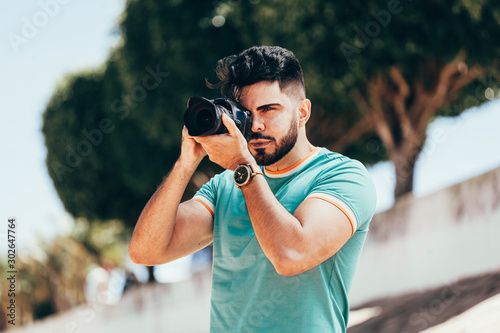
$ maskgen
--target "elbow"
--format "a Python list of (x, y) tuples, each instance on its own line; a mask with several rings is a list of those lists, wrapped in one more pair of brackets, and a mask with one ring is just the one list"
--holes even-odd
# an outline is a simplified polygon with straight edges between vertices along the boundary
[(276, 271), (280, 275), (290, 277), (300, 274), (308, 270), (308, 268), (304, 267), (304, 264), (299, 255), (295, 254), (296, 255), (282, 255), (277, 258), (271, 261)]
[(133, 263), (140, 265), (147, 266), (156, 266), (165, 263), (158, 260), (155, 260), (149, 257), (146, 257), (138, 255), (129, 251), (129, 257)]
[(276, 271), (279, 275), (283, 276), (290, 277), (300, 274), (301, 273), (294, 270), (287, 267), (283, 267), (283, 268), (275, 266)]
[(158, 253), (154, 253), (148, 249), (148, 251), (145, 250), (145, 247), (137, 246), (133, 242), (129, 244), (128, 253), (129, 257), (133, 263), (145, 266), (155, 266), (163, 264), (172, 260), (163, 254)]
[(283, 276), (290, 277), (295, 276), (304, 272), (306, 271), (304, 270), (295, 268), (295, 267), (288, 265), (274, 265), (275, 269), (278, 274)]
[(129, 258), (130, 258), (132, 262), (136, 264), (145, 265), (143, 256), (140, 255), (139, 251), (134, 247), (133, 243), (130, 243), (128, 249)]
[(141, 251), (138, 249), (131, 243), (129, 246), (128, 251), (129, 257), (133, 263), (146, 266), (154, 266), (159, 264), (155, 263), (149, 255), (145, 254)]

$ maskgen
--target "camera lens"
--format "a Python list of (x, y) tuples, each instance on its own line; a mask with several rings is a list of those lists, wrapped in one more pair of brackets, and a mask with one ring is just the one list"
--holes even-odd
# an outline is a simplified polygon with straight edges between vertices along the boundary
[(224, 125), (222, 119), (223, 114), (228, 115), (235, 123), (248, 142), (250, 136), (251, 122), (251, 116), (250, 112), (242, 107), (237, 101), (223, 98), (217, 98), (213, 100), (209, 100), (203, 97), (191, 97), (188, 101), (188, 107), (184, 114), (184, 123), (190, 136), (206, 136), (227, 133), (227, 129)]
[(213, 119), (212, 112), (208, 109), (200, 109), (196, 115), (196, 122), (197, 126), (201, 128), (205, 128), (212, 125), (213, 123)]

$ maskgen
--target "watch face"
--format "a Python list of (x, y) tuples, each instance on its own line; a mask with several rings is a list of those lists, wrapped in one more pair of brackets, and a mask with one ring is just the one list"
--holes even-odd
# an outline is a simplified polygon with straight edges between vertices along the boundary
[(234, 173), (234, 179), (237, 184), (243, 184), (249, 177), (249, 172), (247, 168), (243, 166), (237, 167)]

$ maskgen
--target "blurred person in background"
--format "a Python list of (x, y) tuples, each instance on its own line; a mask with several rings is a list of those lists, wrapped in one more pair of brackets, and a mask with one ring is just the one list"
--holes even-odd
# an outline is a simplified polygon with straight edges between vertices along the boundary
[[(229, 133), (206, 136), (190, 136), (187, 129), (183, 128), (181, 155), (169, 174), (144, 208), (135, 228), (129, 248), (130, 257), (134, 262), (146, 265), (158, 265), (186, 256), (213, 243), (213, 260), (210, 332), (345, 332), (350, 308), (347, 297), (375, 207), (375, 190), (367, 171), (360, 162), (311, 144), (306, 136), (306, 124), (311, 114), (311, 101), (307, 99), (301, 66), (292, 52), (280, 47), (260, 46), (220, 60), (216, 69), (220, 82), (212, 87), (219, 87), (224, 97), (234, 99), (251, 112), (251, 134), (247, 141), (231, 118), (224, 114), (222, 120)], [(180, 203), (184, 189), (205, 155), (226, 170), (206, 183), (191, 200)]]

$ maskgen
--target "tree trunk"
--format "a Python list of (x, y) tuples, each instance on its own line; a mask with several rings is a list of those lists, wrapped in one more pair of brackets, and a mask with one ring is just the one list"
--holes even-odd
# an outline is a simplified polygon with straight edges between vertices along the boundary
[(396, 184), (394, 194), (396, 198), (400, 196), (413, 191), (414, 170), (416, 162), (423, 147), (424, 139), (419, 142), (405, 142), (402, 148), (392, 150), (390, 158), (394, 165), (395, 170)]
[(395, 154), (395, 156), (391, 156), (394, 165), (395, 171), (396, 183), (394, 193), (395, 197), (398, 197), (402, 195), (413, 191), (413, 176), (415, 161), (410, 159), (406, 159), (405, 157)]
[[(391, 67), (387, 73), (377, 73), (371, 77), (365, 91), (355, 90), (353, 94), (353, 99), (360, 110), (364, 112), (371, 125), (387, 149), (395, 168), (396, 180), (396, 185), (394, 193), (396, 198), (413, 191), (413, 176), (416, 162), (425, 142), (425, 135), (427, 126), (441, 109), (456, 100), (461, 90), (480, 75), (482, 68), (475, 66), (469, 69), (465, 63), (465, 52), (461, 51), (452, 62), (441, 65), (439, 69), (426, 72), (422, 75), (431, 79), (424, 84), (421, 80), (416, 80), (410, 85), (404, 77), (401, 69), (396, 66)], [(430, 62), (429, 68), (435, 68), (434, 64)]]

